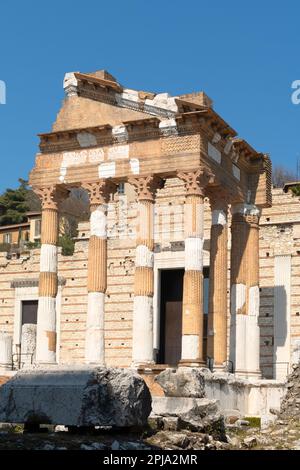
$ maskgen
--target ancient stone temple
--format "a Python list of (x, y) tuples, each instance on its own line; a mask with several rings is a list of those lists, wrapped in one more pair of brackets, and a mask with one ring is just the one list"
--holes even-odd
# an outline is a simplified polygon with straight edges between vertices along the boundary
[[(236, 374), (246, 377), (260, 377), (259, 286), (259, 222), (261, 210), (271, 206), (271, 167), (269, 157), (255, 150), (232, 129), (214, 110), (210, 99), (202, 92), (172, 97), (165, 93), (158, 94), (125, 88), (105, 70), (92, 73), (67, 73), (64, 80), (65, 99), (50, 133), (40, 134), (40, 149), (30, 176), (30, 184), (42, 201), (42, 224), (38, 294), (36, 348), (35, 361), (45, 364), (60, 362), (81, 362), (135, 367), (140, 370), (163, 368), (165, 364), (201, 367), (209, 361), (212, 369), (223, 369), (229, 366)], [(60, 205), (71, 189), (80, 187), (88, 192), (90, 204), (90, 225), (79, 235), (88, 239), (88, 258), (77, 272), (80, 250), (62, 266), (58, 252), (58, 221)], [(80, 336), (72, 350), (66, 335), (80, 330)], [(63, 304), (68, 306), (68, 311), (62, 315)], [(29, 286), (37, 290), (37, 283)], [(72, 277), (67, 274), (73, 268)]]

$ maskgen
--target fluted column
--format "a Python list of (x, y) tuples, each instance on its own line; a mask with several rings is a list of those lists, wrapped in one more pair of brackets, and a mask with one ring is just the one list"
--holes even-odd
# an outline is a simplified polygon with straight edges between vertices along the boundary
[(218, 187), (210, 195), (210, 202), (212, 214), (212, 220), (210, 236), (210, 256), (209, 279), (209, 301), (208, 324), (208, 335), (207, 356), (214, 359), (214, 367), (218, 368), (222, 367), (227, 358), (227, 276), (228, 250), (227, 246), (228, 238), (228, 233), (227, 218), (228, 206), (225, 194)]
[(260, 335), (258, 322), (259, 312), (259, 210), (256, 206), (248, 204), (240, 204), (232, 207), (232, 225), (231, 230), (232, 234), (231, 251), (231, 304), (230, 308), (231, 314), (230, 341), (230, 358), (233, 362), (236, 374), (245, 377), (256, 377), (260, 375), (260, 367), (259, 363), (260, 353)]
[(156, 189), (162, 186), (162, 182), (159, 178), (149, 175), (150, 176), (135, 178), (130, 178), (129, 181), (135, 188), (138, 200), (137, 221), (137, 230), (135, 268), (134, 291), (133, 327), (132, 365), (136, 366), (153, 363), (153, 310), (154, 276), (153, 270), (154, 260), (154, 206)]
[(109, 200), (110, 194), (116, 191), (116, 187), (111, 181), (102, 179), (96, 182), (84, 184), (82, 187), (88, 191), (90, 200), (90, 234), (88, 252), (88, 278), (87, 282), (88, 296), (88, 302), (86, 326), (85, 357), (86, 363), (96, 363), (100, 365), (105, 365), (104, 315), (105, 307), (105, 294), (107, 287), (107, 204)]
[(209, 174), (201, 169), (195, 171), (178, 173), (178, 177), (184, 181), (186, 190), (186, 195), (184, 219), (185, 235), (185, 268), (183, 288), (182, 334), (182, 351), (180, 364), (190, 366), (203, 364), (203, 269), (203, 239), (204, 235), (203, 231), (204, 215), (204, 191), (206, 186), (211, 178)]
[(37, 325), (36, 362), (43, 363), (56, 363), (56, 340), (57, 336), (56, 327), (56, 298), (58, 285), (57, 266), (58, 223), (58, 210), (59, 202), (68, 195), (68, 191), (56, 186), (49, 186), (51, 187), (37, 188), (33, 189), (41, 199), (42, 209), (41, 243), (39, 285), (39, 297), (38, 302)]

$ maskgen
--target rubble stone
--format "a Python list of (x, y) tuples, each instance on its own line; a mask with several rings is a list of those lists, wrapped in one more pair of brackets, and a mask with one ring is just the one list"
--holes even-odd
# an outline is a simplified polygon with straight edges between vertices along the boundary
[(193, 368), (187, 367), (180, 367), (176, 369), (169, 368), (165, 370), (158, 375), (155, 380), (162, 388), (164, 392), (167, 397), (178, 397), (201, 398), (205, 397), (205, 386), (204, 375), (200, 369)]
[(203, 432), (208, 433), (216, 439), (218, 439), (226, 441), (224, 419), (224, 417), (220, 414), (217, 401), (205, 399), (180, 397), (153, 397), (152, 408), (155, 415), (166, 417), (178, 417), (179, 421), (178, 425), (180, 429), (186, 429), (197, 432)]
[(247, 448), (252, 448), (256, 446), (257, 445), (257, 441), (256, 437), (252, 436), (250, 437), (248, 437), (243, 440), (243, 445)]
[[(291, 419), (300, 420), (300, 364), (295, 364), (293, 367), (292, 373), (289, 375), (287, 383), (287, 392), (281, 404), (281, 410), (280, 408), (279, 418), (284, 420), (286, 419), (290, 420)], [(276, 423), (280, 424), (280, 420)]]

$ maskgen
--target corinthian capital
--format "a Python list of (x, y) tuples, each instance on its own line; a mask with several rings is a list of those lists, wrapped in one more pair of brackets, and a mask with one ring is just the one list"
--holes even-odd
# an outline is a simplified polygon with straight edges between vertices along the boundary
[(102, 179), (95, 182), (82, 184), (82, 188), (88, 191), (90, 201), (90, 205), (99, 205), (108, 203), (111, 194), (116, 192), (117, 188), (116, 184), (114, 184), (111, 180), (107, 179)]
[(149, 175), (144, 177), (136, 177), (129, 178), (128, 182), (134, 186), (137, 196), (139, 201), (149, 201), (153, 202), (155, 196), (156, 190), (162, 188), (164, 183), (162, 179), (153, 175)]
[(49, 209), (58, 210), (58, 206), (60, 202), (65, 199), (69, 195), (69, 191), (65, 188), (57, 185), (52, 185), (52, 186), (33, 188), (33, 190), (41, 200), (42, 210)]
[(214, 178), (212, 174), (208, 171), (202, 168), (193, 171), (183, 172), (179, 172), (177, 176), (184, 182), (186, 190), (186, 195), (190, 196), (191, 195), (201, 196), (204, 197), (205, 193), (205, 189), (208, 184), (213, 182)]

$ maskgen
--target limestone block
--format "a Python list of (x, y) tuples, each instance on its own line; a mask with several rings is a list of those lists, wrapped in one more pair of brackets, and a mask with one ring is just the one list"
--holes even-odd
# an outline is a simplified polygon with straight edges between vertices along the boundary
[(0, 332), (0, 367), (11, 367), (12, 361), (12, 336), (6, 333), (2, 332)]
[(119, 427), (140, 426), (146, 424), (148, 416), (151, 410), (151, 396), (147, 386), (141, 377), (131, 370), (121, 369), (72, 366), (72, 368), (64, 367), (38, 368), (19, 372), (9, 381), (0, 388), (0, 422), (26, 423), (33, 422), (43, 424), (47, 424), (71, 426), (112, 426)]
[(220, 414), (217, 400), (211, 400), (204, 398), (171, 397), (170, 397), (152, 397), (152, 415), (167, 417), (178, 417), (179, 419), (178, 427), (182, 429), (187, 429), (199, 432), (208, 432), (218, 439), (223, 439), (225, 436), (225, 432), (224, 417)]
[(187, 367), (181, 367), (177, 369), (167, 369), (159, 374), (155, 379), (163, 389), (166, 396), (171, 397), (182, 397), (203, 398), (205, 395), (205, 383), (203, 374), (200, 369), (193, 368)]

